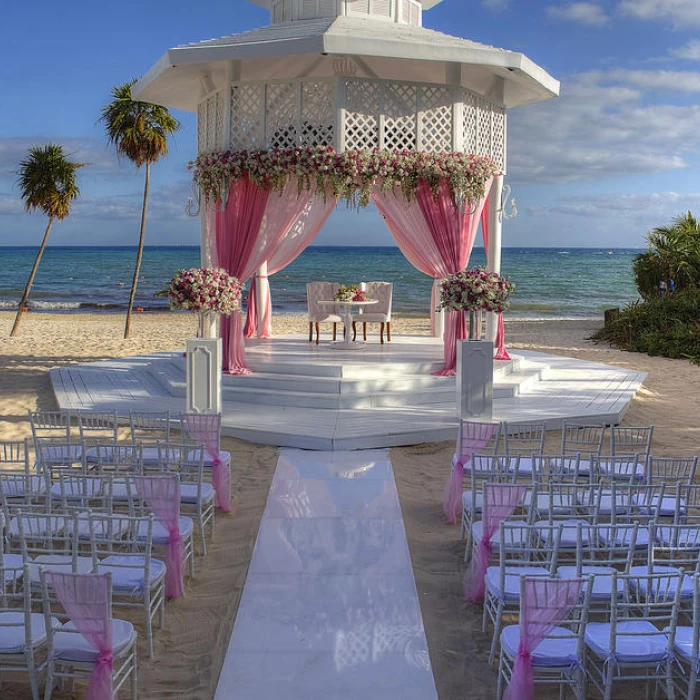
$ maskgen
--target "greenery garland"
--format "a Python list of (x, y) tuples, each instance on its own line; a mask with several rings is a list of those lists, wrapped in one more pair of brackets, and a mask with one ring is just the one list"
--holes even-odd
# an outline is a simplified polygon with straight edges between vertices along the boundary
[(427, 181), (435, 197), (441, 182), (447, 182), (453, 195), (473, 205), (483, 199), (487, 181), (500, 173), (499, 167), (489, 157), (458, 153), (428, 153), (411, 151), (357, 150), (338, 152), (331, 147), (320, 146), (289, 149), (214, 152), (202, 154), (189, 166), (204, 198), (208, 201), (220, 201), (225, 198), (232, 184), (246, 177), (260, 187), (282, 193), (291, 177), (296, 178), (300, 192), (314, 190), (325, 195), (331, 191), (334, 197), (355, 206), (364, 207), (369, 204), (375, 183), (379, 183), (383, 191), (391, 191), (398, 186), (409, 201), (415, 198), (419, 181)]

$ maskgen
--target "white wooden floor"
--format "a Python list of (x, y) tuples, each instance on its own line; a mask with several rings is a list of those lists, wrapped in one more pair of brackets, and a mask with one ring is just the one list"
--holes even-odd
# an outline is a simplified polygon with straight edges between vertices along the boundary
[[(384, 345), (370, 344), (363, 350), (349, 352), (331, 349), (328, 343), (318, 346), (299, 336), (252, 342), (246, 350), (253, 375), (223, 378), (223, 434), (262, 444), (322, 450), (368, 449), (455, 439), (457, 428), (455, 378), (434, 377), (430, 373), (441, 366), (442, 344), (433, 338), (401, 336)], [(574, 359), (518, 350), (510, 363), (495, 363), (493, 419), (513, 421), (546, 420), (550, 429), (559, 428), (563, 420), (585, 420), (617, 424), (646, 377), (642, 373)], [(117, 409), (121, 416), (127, 417), (129, 410), (170, 410), (176, 414), (184, 410), (185, 368), (182, 351), (69, 366), (50, 371), (55, 394), (61, 408)]]

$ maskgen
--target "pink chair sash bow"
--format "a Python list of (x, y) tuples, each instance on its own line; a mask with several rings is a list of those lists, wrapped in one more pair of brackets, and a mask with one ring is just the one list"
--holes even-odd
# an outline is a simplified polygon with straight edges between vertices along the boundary
[(445, 486), (443, 498), (443, 511), (449, 524), (455, 524), (461, 512), (461, 502), (465, 469), (470, 462), (473, 455), (481, 451), (491, 438), (497, 427), (495, 423), (469, 422), (461, 422), (455, 454), (456, 459), (449, 478)]
[(482, 534), (464, 577), (464, 593), (466, 601), (473, 603), (483, 599), (485, 591), (485, 577), (493, 548), (492, 540), (501, 523), (511, 515), (526, 493), (527, 487), (523, 485), (497, 484), (487, 484), (483, 486)]
[(232, 507), (231, 500), (230, 469), (228, 465), (221, 459), (219, 447), (220, 441), (221, 414), (203, 414), (187, 413), (185, 417), (187, 431), (190, 437), (204, 446), (206, 452), (212, 460), (212, 480), (216, 495), (216, 506), (226, 512), (230, 512)]
[(580, 599), (584, 583), (583, 579), (554, 579), (534, 577), (523, 579), (521, 590), (520, 640), (512, 677), (504, 696), (504, 700), (535, 700), (535, 689), (532, 658), (533, 652), (554, 628), (567, 618)]
[(55, 591), (58, 599), (79, 633), (98, 652), (90, 678), (86, 698), (90, 700), (113, 700), (113, 647), (110, 578), (109, 574), (78, 574), (47, 571), (46, 576)]
[(139, 495), (152, 511), (159, 523), (167, 530), (169, 537), (165, 555), (166, 570), (165, 585), (166, 596), (170, 598), (178, 598), (184, 594), (184, 565), (185, 553), (183, 540), (179, 528), (180, 500), (180, 481), (177, 475), (170, 476), (144, 477), (137, 476), (133, 477), (136, 488)]

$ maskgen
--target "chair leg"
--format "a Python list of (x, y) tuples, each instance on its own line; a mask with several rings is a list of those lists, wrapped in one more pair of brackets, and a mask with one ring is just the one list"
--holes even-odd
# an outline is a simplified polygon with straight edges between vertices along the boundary
[(320, 341), (320, 325), (317, 321), (315, 324), (316, 338), (316, 344), (318, 345)]
[(389, 320), (386, 324), (387, 334), (387, 341), (390, 342), (391, 342), (391, 323)]
[(357, 341), (356, 340), (357, 331), (356, 326), (356, 321), (353, 320), (352, 322), (353, 336), (353, 342)]
[(333, 341), (336, 341), (337, 335), (337, 324), (335, 321), (333, 324), (333, 335), (332, 337)]
[(365, 322), (363, 322), (363, 339), (366, 343), (367, 339), (367, 323)]
[(137, 700), (137, 689), (138, 685), (137, 668), (137, 649), (135, 644), (133, 650), (133, 659), (131, 671), (131, 700)]
[(384, 332), (385, 324), (386, 323), (382, 322), (380, 324), (380, 340), (381, 344), (384, 344)]
[(309, 342), (312, 342), (313, 340), (313, 322), (309, 322)]

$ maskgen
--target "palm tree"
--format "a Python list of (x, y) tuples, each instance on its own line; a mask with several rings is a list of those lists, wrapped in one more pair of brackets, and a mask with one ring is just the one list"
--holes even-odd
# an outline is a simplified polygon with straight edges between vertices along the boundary
[(674, 218), (670, 226), (656, 227), (647, 236), (648, 250), (636, 256), (633, 264), (638, 288), (642, 296), (646, 299), (659, 294), (659, 283), (673, 281), (676, 291), (700, 287), (700, 224), (690, 211), (686, 214)]
[(48, 222), (42, 242), (36, 257), (24, 291), (10, 335), (16, 336), (30, 291), (53, 224), (56, 219), (63, 220), (70, 214), (72, 202), (80, 196), (80, 191), (77, 185), (77, 170), (86, 164), (70, 162), (64, 153), (62, 145), (49, 144), (45, 146), (33, 146), (29, 149), (27, 157), (20, 162), (17, 181), (27, 212), (39, 209), (48, 216)]
[(150, 165), (168, 153), (168, 137), (180, 129), (180, 124), (170, 113), (168, 109), (160, 106), (132, 99), (132, 87), (137, 81), (134, 79), (129, 82), (113, 87), (111, 91), (113, 101), (103, 108), (100, 121), (104, 123), (110, 143), (114, 145), (119, 156), (125, 156), (139, 168), (146, 165), (139, 243), (124, 332), (124, 339), (129, 338), (132, 309), (136, 293), (143, 253), (146, 220), (150, 181)]

